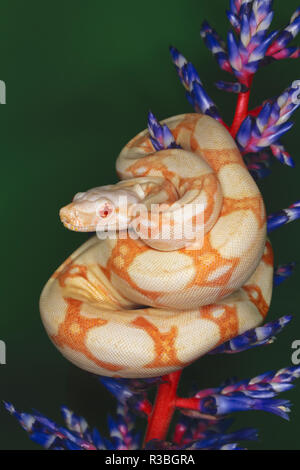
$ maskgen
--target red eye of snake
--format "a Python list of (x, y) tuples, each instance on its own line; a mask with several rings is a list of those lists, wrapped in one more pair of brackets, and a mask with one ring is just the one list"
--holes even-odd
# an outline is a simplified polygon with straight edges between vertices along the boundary
[(108, 217), (112, 212), (112, 208), (107, 204), (105, 204), (101, 210), (100, 208), (99, 214), (102, 219), (103, 217), (103, 219)]

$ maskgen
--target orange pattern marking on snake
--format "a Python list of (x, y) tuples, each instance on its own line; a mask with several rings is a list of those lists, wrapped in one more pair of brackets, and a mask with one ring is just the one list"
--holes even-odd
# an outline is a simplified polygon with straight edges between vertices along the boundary
[(126, 170), (134, 176), (138, 177), (147, 176), (151, 173), (151, 176), (162, 176), (168, 180), (172, 180), (176, 174), (172, 171), (171, 171), (166, 167), (161, 159), (155, 155), (151, 155), (147, 161), (142, 159), (137, 161), (133, 164), (128, 166)]
[[(132, 279), (129, 274), (127, 269), (123, 269), (127, 266), (130, 266), (136, 257), (140, 254), (150, 251), (149, 247), (148, 247), (139, 240), (129, 239), (124, 240), (118, 239), (116, 244), (108, 261), (106, 267), (103, 271), (106, 276), (108, 272), (111, 277), (111, 273), (115, 273), (119, 278), (124, 280), (130, 286), (137, 291), (144, 295), (148, 296), (149, 298), (156, 299), (162, 292), (149, 291), (145, 289), (140, 288)], [(123, 292), (123, 295), (127, 296)]]
[[(239, 258), (223, 259), (218, 250), (213, 248), (208, 238), (205, 238), (203, 247), (199, 250), (190, 250), (189, 255), (193, 260), (195, 268), (195, 276), (189, 283), (188, 287), (192, 287), (194, 285), (210, 287), (219, 287), (227, 286), (228, 281), (239, 262)], [(217, 277), (210, 278), (215, 270), (222, 265), (227, 266), (227, 270), (222, 274), (222, 273)], [(206, 270), (202, 268), (206, 266)]]
[(259, 197), (246, 198), (240, 199), (236, 199), (224, 198), (223, 202), (223, 206), (221, 214), (224, 215), (236, 210), (251, 210), (255, 216), (260, 228), (265, 224), (266, 218), (264, 211), (262, 211), (261, 198)]
[(221, 344), (239, 334), (238, 321), (237, 313), (236, 308), (228, 305), (218, 305), (216, 306), (205, 306), (200, 309), (201, 314), (201, 318), (205, 318), (208, 319), (217, 325), (219, 329), (220, 337), (218, 344)]
[[(267, 313), (271, 299), (273, 280), (273, 258), (271, 245), (266, 239), (266, 216), (262, 195), (248, 171), (238, 148), (227, 130), (221, 124), (210, 117), (198, 114), (183, 114), (162, 121), (169, 127), (179, 148), (155, 151), (147, 129), (141, 132), (124, 147), (117, 160), (116, 169), (121, 181), (114, 185), (108, 185), (77, 194), (73, 201), (61, 210), (61, 219), (67, 228), (85, 231), (109, 232), (114, 229), (114, 223), (120, 222), (121, 228), (116, 234), (116, 240), (92, 238), (78, 249), (54, 274), (46, 285), (41, 296), (41, 315), (48, 333), (65, 356), (79, 366), (103, 375), (132, 378), (158, 376), (180, 369), (220, 344), (260, 324)], [(200, 241), (193, 232), (192, 245), (182, 229), (190, 226), (194, 228), (199, 214), (204, 214)], [(144, 218), (136, 217), (136, 212), (124, 215), (124, 207), (135, 208), (143, 203), (147, 210)], [(169, 223), (169, 234), (182, 233), (182, 238), (163, 237), (167, 218), (171, 213), (176, 215)], [(151, 204), (159, 206), (160, 212), (157, 220), (147, 220), (148, 214), (152, 217)], [(191, 209), (200, 206), (202, 211), (184, 213), (183, 208)], [(115, 219), (100, 218), (108, 209)], [(94, 363), (85, 362), (79, 353)]]
[(143, 367), (148, 368), (153, 368), (171, 366), (179, 366), (183, 367), (185, 364), (178, 359), (175, 346), (175, 341), (178, 334), (178, 328), (173, 325), (169, 331), (164, 333), (160, 332), (158, 328), (149, 321), (143, 317), (138, 317), (131, 323), (135, 326), (147, 332), (147, 333), (152, 339), (154, 343), (155, 355), (155, 359), (148, 364)]
[(198, 140), (194, 137), (194, 134), (195, 128), (199, 120), (199, 119), (196, 118), (196, 115), (189, 115), (186, 119), (179, 123), (176, 127), (172, 129), (173, 134), (177, 142), (185, 141), (186, 140), (184, 139), (189, 140), (190, 147), (192, 151), (196, 151), (197, 147), (198, 149), (199, 144)]
[(71, 261), (65, 268), (64, 270), (57, 275), (58, 280), (61, 287), (65, 287), (66, 283), (66, 280), (70, 278), (81, 277), (87, 280), (87, 270), (86, 266), (77, 264), (73, 264)]
[(205, 158), (209, 159), (214, 170), (214, 171), (218, 172), (221, 168), (228, 164), (236, 164), (242, 167), (246, 167), (242, 159), (241, 161), (240, 154), (238, 149), (226, 149), (222, 150), (214, 149), (215, 150), (203, 148), (200, 146), (198, 151), (203, 154)]
[(274, 260), (274, 256), (272, 247), (271, 243), (267, 240), (265, 248), (265, 251), (262, 257), (262, 261), (266, 264), (272, 267), (273, 267)]
[(63, 271), (72, 263), (72, 258), (69, 256), (62, 264), (59, 268), (55, 270), (56, 271), (52, 274), (51, 278), (56, 279), (60, 276)]
[(53, 342), (60, 348), (66, 346), (84, 355), (98, 366), (111, 371), (118, 371), (123, 368), (114, 364), (113, 364), (98, 360), (90, 351), (85, 344), (87, 334), (90, 329), (107, 324), (107, 321), (100, 318), (89, 318), (81, 316), (80, 313), (82, 301), (71, 298), (64, 298), (67, 304), (65, 320), (59, 325), (58, 333), (52, 336)]
[(263, 318), (265, 318), (269, 309), (269, 305), (268, 304), (264, 298), (260, 288), (256, 285), (245, 285), (247, 286), (243, 286), (243, 290), (247, 293), (250, 299), (256, 306)]

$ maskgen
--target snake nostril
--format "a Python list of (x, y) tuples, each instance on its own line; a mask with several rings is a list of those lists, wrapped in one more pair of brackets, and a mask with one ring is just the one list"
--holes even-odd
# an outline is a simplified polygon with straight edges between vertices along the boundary
[(63, 223), (73, 223), (74, 219), (77, 215), (76, 213), (77, 211), (69, 205), (60, 209), (59, 214), (60, 218)]
[(64, 207), (60, 209), (59, 214), (61, 220), (66, 220), (67, 218), (67, 211), (65, 207)]

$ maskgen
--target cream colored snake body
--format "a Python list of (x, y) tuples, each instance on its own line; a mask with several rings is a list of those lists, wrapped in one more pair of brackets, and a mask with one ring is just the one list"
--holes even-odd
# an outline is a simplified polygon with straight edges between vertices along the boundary
[[(71, 204), (61, 211), (62, 222), (69, 228), (76, 230), (112, 229), (118, 221), (121, 228), (116, 237), (92, 238), (67, 259), (46, 284), (41, 296), (40, 306), (43, 323), (51, 339), (64, 356), (78, 366), (96, 374), (117, 377), (143, 377), (160, 376), (182, 368), (222, 343), (261, 323), (267, 313), (271, 299), (273, 275), (273, 261), (271, 244), (266, 240), (266, 220), (264, 204), (260, 192), (245, 166), (233, 139), (224, 127), (210, 117), (197, 114), (187, 114), (164, 120), (172, 132), (179, 148), (154, 151), (147, 131), (143, 131), (125, 146), (117, 161), (117, 171), (122, 181), (118, 184), (94, 189), (76, 196)], [(144, 213), (138, 219), (135, 211), (126, 216), (122, 203), (116, 203), (116, 194), (128, 204), (129, 210), (142, 202), (148, 216), (154, 202), (158, 208), (157, 215), (151, 223)], [(200, 213), (202, 238), (195, 235), (192, 229)], [(169, 227), (172, 239), (164, 236), (165, 220), (171, 220)], [(190, 228), (182, 237), (172, 237), (178, 228)], [(186, 207), (200, 208), (197, 214), (183, 211)]]

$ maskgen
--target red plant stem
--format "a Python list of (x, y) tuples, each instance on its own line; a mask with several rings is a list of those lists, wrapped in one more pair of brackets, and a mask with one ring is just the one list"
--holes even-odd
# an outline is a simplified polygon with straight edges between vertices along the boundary
[(164, 376), (162, 377), (163, 383), (159, 385), (153, 409), (152, 413), (149, 419), (145, 440), (146, 443), (153, 439), (158, 439), (162, 440), (166, 437), (168, 430), (175, 408), (177, 387), (179, 382), (182, 371), (181, 370)]
[(179, 398), (179, 396), (176, 400), (176, 407), (184, 409), (197, 410), (199, 410), (199, 399), (197, 398)]
[(232, 137), (235, 137), (239, 129), (241, 124), (246, 117), (247, 116), (249, 100), (250, 96), (250, 90), (244, 93), (240, 93), (238, 96), (238, 100), (235, 114), (233, 122), (231, 127), (230, 130)]
[(215, 416), (203, 413), (200, 413), (199, 408), (199, 403), (201, 399), (194, 397), (189, 398), (185, 398), (177, 397), (175, 404), (175, 407), (178, 408), (184, 409), (193, 410), (197, 411), (197, 415), (200, 419), (201, 418), (208, 420), (213, 421), (219, 419)]
[(248, 114), (254, 117), (257, 117), (262, 109), (264, 107), (261, 105), (249, 111)]
[(248, 114), (248, 108), (250, 96), (250, 89), (252, 84), (253, 78), (252, 76), (249, 80), (248, 87), (248, 91), (243, 93), (239, 93), (234, 119), (232, 125), (230, 129), (230, 133), (234, 139), (236, 135), (241, 125), (241, 124), (247, 116)]

